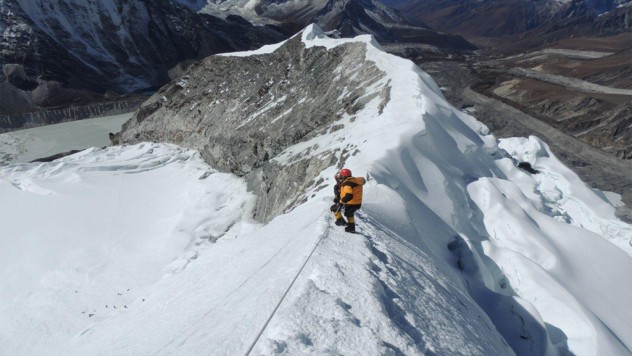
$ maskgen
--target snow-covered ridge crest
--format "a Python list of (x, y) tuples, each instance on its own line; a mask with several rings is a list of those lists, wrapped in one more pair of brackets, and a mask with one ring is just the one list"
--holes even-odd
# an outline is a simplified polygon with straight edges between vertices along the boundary
[[(288, 195), (283, 186), (290, 181), (297, 183), (299, 187), (314, 186), (316, 177), (335, 160), (344, 160), (351, 152), (343, 141), (329, 147), (323, 146), (309, 148), (310, 152), (318, 151), (323, 154), (305, 156), (306, 151), (290, 153), (291, 164), (279, 164), (280, 153), (292, 145), (331, 131), (329, 137), (339, 135), (331, 130), (334, 122), (343, 118), (354, 121), (365, 117), (367, 103), (384, 109), (390, 100), (389, 94), (390, 84), (373, 62), (366, 60), (367, 45), (364, 40), (340, 40), (334, 48), (306, 45), (302, 38), (320, 32), (315, 25), (279, 45), (266, 47), (257, 51), (210, 57), (194, 66), (182, 80), (165, 87), (145, 104), (133, 120), (127, 123), (121, 133), (121, 142), (135, 142), (148, 139), (169, 141), (198, 149), (209, 163), (223, 170), (246, 176), (252, 188), (263, 196), (257, 208), (258, 219), (268, 220), (304, 198), (301, 187)], [(313, 42), (325, 41), (314, 37)], [(303, 176), (296, 172), (307, 172)]]
[[(610, 290), (629, 283), (629, 277), (617, 273), (618, 266), (630, 264), (632, 227), (616, 219), (612, 205), (597, 195), (557, 160), (545, 144), (535, 139), (523, 142), (506, 142), (501, 151), (485, 127), (470, 116), (454, 109), (443, 97), (432, 79), (409, 62), (384, 53), (365, 36), (350, 40), (333, 40), (326, 38), (318, 28), (309, 26), (301, 35), (306, 47), (323, 47), (330, 50), (349, 42), (360, 42), (366, 44), (366, 59), (376, 64), (389, 84), (389, 100), (378, 114), (367, 109), (365, 121), (346, 122), (344, 144), (356, 143), (359, 153), (348, 158), (345, 164), (360, 172), (370, 172), (378, 184), (374, 188), (376, 201), (365, 210), (372, 210), (373, 216), (393, 216), (397, 209), (380, 207), (397, 195), (406, 202), (395, 224), (387, 219), (384, 223), (414, 244), (424, 246), (440, 256), (442, 246), (449, 245), (456, 251), (465, 276), (488, 288), (473, 287), (470, 292), (486, 311), (514, 350), (520, 354), (544, 354), (570, 351), (591, 354), (629, 352), (630, 341), (616, 341), (626, 334), (625, 317), (613, 309), (603, 308), (597, 300), (604, 298), (614, 305), (625, 305), (622, 293), (597, 293), (577, 286), (590, 284), (601, 290)], [(292, 161), (298, 152), (309, 150), (311, 155), (322, 154), (339, 143), (336, 139), (329, 140), (323, 135), (289, 148), (274, 160), (285, 164)], [(608, 263), (600, 263), (600, 273), (584, 267), (599, 262), (584, 254), (574, 255), (576, 250), (598, 250), (608, 257)], [(540, 175), (532, 177), (515, 167), (515, 161), (525, 161), (526, 154), (530, 163), (542, 171)], [(512, 314), (520, 316), (525, 324), (521, 326), (512, 322)], [(610, 271), (611, 280), (600, 278), (602, 271)], [(510, 214), (500, 217), (498, 207), (503, 207)], [(580, 278), (574, 277), (573, 269), (585, 271)], [(536, 281), (546, 285), (546, 291), (538, 291)], [(504, 296), (492, 307), (487, 300)], [(569, 241), (567, 236), (582, 236), (577, 241)], [(567, 322), (569, 318), (582, 321), (575, 324)], [(533, 280), (523, 280), (522, 275), (532, 276)], [(319, 178), (327, 180), (329, 170)], [(499, 201), (506, 196), (510, 204)]]
[[(305, 46), (308, 48), (315, 46), (321, 46), (330, 49), (346, 43), (353, 43), (364, 42), (380, 49), (381, 50), (379, 43), (370, 35), (362, 35), (351, 38), (343, 38), (332, 41), (332, 40), (321, 27), (315, 24), (311, 24), (301, 31), (291, 37), (291, 39), (300, 37)], [(273, 53), (288, 41), (283, 41), (276, 44), (266, 45), (258, 49), (249, 51), (242, 51), (217, 54), (221, 56), (243, 57), (248, 56)]]
[(343, 38), (337, 39), (334, 42), (325, 32), (321, 27), (315, 24), (311, 24), (304, 29), (301, 33), (301, 38), (307, 48), (314, 46), (322, 46), (329, 49), (345, 43), (356, 42), (364, 42), (380, 49), (381, 50), (379, 43), (370, 35), (362, 35), (347, 39)]
[[(538, 302), (543, 296), (536, 289), (523, 287), (519, 275), (551, 270), (550, 282), (555, 280), (560, 256), (558, 250), (549, 250), (545, 242), (524, 250), (529, 241), (522, 239), (515, 246), (502, 240), (513, 237), (495, 233), (494, 204), (487, 204), (478, 193), (493, 189), (478, 180), (506, 186), (511, 179), (522, 174), (500, 150), (484, 125), (447, 103), (434, 81), (411, 62), (385, 53), (367, 35), (351, 39), (328, 39), (317, 26), (309, 26), (300, 34), (280, 45), (236, 56), (210, 58), (191, 72), (189, 81), (166, 88), (147, 104), (148, 114), (142, 113), (121, 134), (123, 141), (177, 138), (174, 142), (198, 148), (210, 164), (245, 176), (251, 189), (258, 195), (257, 214), (267, 220), (304, 204), (314, 204), (327, 194), (327, 184), (338, 166), (351, 167), (356, 175), (373, 177), (364, 210), (384, 228), (430, 254), (430, 259), (441, 266), (456, 257), (467, 285), (478, 286), (468, 290), (490, 317), (505, 339), (517, 353), (543, 354), (563, 350), (622, 350), (623, 345), (613, 340), (622, 337), (624, 316), (598, 308), (580, 291), (574, 290), (543, 305)], [(551, 208), (550, 189), (542, 185), (539, 194), (511, 195), (519, 208), (512, 208), (522, 237), (543, 233), (542, 239), (557, 238), (555, 234), (530, 225), (541, 217), (525, 218), (534, 214), (543, 214), (551, 226), (598, 214), (585, 209), (586, 215), (569, 216), (567, 221), (559, 221), (561, 208)], [(594, 236), (578, 243), (593, 244), (596, 231), (604, 231), (603, 237), (617, 240), (612, 233), (630, 231), (623, 225), (617, 225), (611, 213), (585, 236)], [(629, 257), (608, 242), (604, 242), (611, 260), (629, 265)], [(607, 289), (613, 283), (624, 285), (625, 276), (618, 282), (600, 280), (596, 275), (583, 277)], [(587, 321), (578, 330), (562, 321), (569, 316)], [(606, 329), (583, 311), (588, 308), (608, 322)], [(508, 257), (537, 261), (541, 264), (505, 264)], [(196, 132), (207, 132), (200, 139), (205, 143), (212, 140), (212, 147), (196, 145)], [(617, 306), (623, 302), (617, 294), (606, 297)], [(569, 285), (550, 283), (552, 289), (568, 290)], [(601, 201), (592, 193), (586, 190), (583, 199)], [(216, 67), (231, 73), (231, 79), (223, 78)], [(554, 311), (563, 306), (567, 308), (561, 319)], [(422, 324), (423, 314), (410, 316)], [(243, 166), (230, 165), (231, 156)], [(237, 153), (233, 142), (243, 142)], [(521, 210), (535, 204), (535, 211)], [(521, 321), (517, 324), (511, 315), (518, 315)], [(579, 263), (591, 264), (590, 260), (578, 259)], [(244, 168), (243, 161), (253, 162)], [(490, 306), (489, 298), (498, 301)], [(231, 146), (222, 148), (227, 140)], [(612, 269), (615, 263), (603, 268)]]
[[(537, 138), (504, 142), (501, 149), (484, 125), (447, 103), (430, 77), (408, 61), (386, 54), (364, 37), (353, 40), (326, 39), (312, 29), (267, 52), (245, 56), (214, 56), (192, 67), (183, 79), (160, 90), (125, 126), (117, 140), (129, 143), (144, 140), (167, 141), (197, 149), (211, 168), (202, 166), (197, 157), (185, 158), (193, 151), (145, 143), (89, 153), (90, 160), (113, 159), (112, 165), (125, 172), (125, 151), (145, 150), (139, 161), (167, 163), (166, 176), (146, 167), (154, 180), (160, 175), (167, 198), (183, 201), (182, 186), (208, 188), (207, 178), (218, 187), (190, 191), (187, 209), (159, 222), (181, 221), (171, 236), (182, 252), (160, 280), (151, 279), (137, 294), (129, 311), (105, 314), (97, 319), (79, 319), (61, 334), (48, 334), (40, 346), (57, 337), (56, 350), (85, 354), (204, 354), (214, 349), (226, 354), (359, 354), (531, 355), (578, 354), (629, 354), (631, 310), (626, 308), (632, 277), (619, 271), (632, 269), (630, 251), (621, 243), (629, 240), (630, 226), (617, 221), (606, 201), (584, 186)], [(332, 176), (342, 165), (351, 168), (355, 175), (367, 177), (364, 202), (357, 219), (359, 234), (346, 234), (333, 224), (330, 212)], [(57, 283), (36, 284), (35, 299), (52, 295), (75, 302), (74, 292), (65, 293), (81, 269), (71, 260), (47, 277)], [(34, 186), (50, 187), (38, 173), (55, 171), (55, 164), (4, 167), (0, 172), (33, 176)], [(99, 179), (79, 175), (64, 176), (67, 186), (89, 190)], [(107, 188), (126, 187), (137, 174), (117, 174), (104, 174)], [(17, 188), (23, 179), (14, 179), (0, 188), (22, 197), (42, 197)], [(211, 174), (217, 169), (241, 175), (257, 198), (255, 207), (241, 180), (230, 174)], [(525, 156), (539, 174), (534, 176), (516, 167)], [(114, 273), (98, 273), (101, 288), (122, 271), (113, 267)], [(251, 223), (245, 215), (253, 211), (263, 225)], [(214, 245), (202, 236), (221, 236)], [(25, 313), (41, 321), (36, 308)], [(54, 330), (61, 317), (43, 327)], [(189, 175), (189, 180), (176, 179), (181, 171)], [(23, 320), (20, 313), (10, 315), (10, 320)], [(17, 325), (15, 336), (29, 326)], [(109, 211), (117, 213), (115, 198)], [(66, 159), (80, 161), (82, 154)]]
[[(445, 101), (434, 81), (411, 62), (382, 52), (369, 35), (350, 39), (327, 39), (317, 25), (311, 25), (298, 35), (279, 45), (265, 47), (257, 51), (210, 57), (194, 66), (184, 79), (161, 89), (123, 129), (120, 142), (136, 142), (144, 140), (163, 140), (198, 149), (210, 164), (224, 170), (246, 176), (253, 189), (263, 197), (256, 211), (259, 218), (266, 220), (303, 200), (304, 195), (299, 188), (288, 196), (283, 187), (288, 181), (296, 182), (299, 187), (313, 187), (320, 172), (335, 159), (342, 165), (358, 144), (351, 142), (376, 136), (377, 132), (365, 132), (362, 122), (379, 116), (389, 118), (381, 121), (384, 126), (377, 131), (390, 130), (390, 118), (397, 121), (397, 125), (412, 121), (423, 129), (424, 121), (418, 119), (425, 111), (434, 110), (434, 100)], [(337, 128), (349, 126), (359, 129), (351, 131), (355, 137), (341, 138)], [(308, 144), (310, 138), (327, 136), (328, 144)], [(397, 140), (390, 139), (383, 143), (385, 149), (397, 144)], [(298, 151), (286, 149), (300, 142), (305, 146)], [(475, 130), (486, 130), (480, 123), (470, 120)], [(302, 177), (295, 173), (307, 171)], [(208, 145), (209, 139), (214, 142), (213, 147)]]

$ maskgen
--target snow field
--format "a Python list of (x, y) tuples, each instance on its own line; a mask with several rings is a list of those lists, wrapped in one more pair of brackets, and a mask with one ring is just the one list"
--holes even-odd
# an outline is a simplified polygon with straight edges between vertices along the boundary
[[(349, 235), (333, 229), (327, 200), (315, 199), (263, 227), (246, 220), (253, 202), (241, 181), (229, 175), (214, 172), (200, 161), (197, 153), (169, 145), (143, 144), (103, 149), (90, 149), (52, 163), (12, 165), (2, 168), (2, 196), (26, 204), (1, 211), (9, 224), (3, 224), (3, 284), (8, 286), (3, 295), (2, 319), (7, 321), (0, 333), (11, 354), (180, 354), (241, 354), (254, 342), (259, 331), (265, 331), (255, 348), (255, 353), (276, 350), (361, 354), (402, 350), (415, 355), (430, 350), (458, 350), (466, 354), (480, 354), (473, 323), (480, 322), (502, 348), (503, 343), (482, 311), (437, 268), (431, 276), (411, 276), (403, 262), (394, 262), (380, 240), (397, 237), (381, 226), (371, 227), (369, 214), (360, 218), (374, 241), (370, 243), (363, 235)], [(262, 329), (319, 240), (323, 240), (268, 327)], [(336, 314), (330, 318), (305, 317), (287, 324), (283, 319), (296, 313), (300, 305), (321, 310), (314, 315)], [(44, 231), (24, 228), (27, 221), (18, 215), (28, 210)], [(421, 305), (431, 301), (436, 305), (430, 310), (413, 308)], [(456, 322), (452, 318), (464, 312), (473, 317)], [(436, 293), (422, 293), (412, 281)], [(431, 278), (442, 278), (435, 287)], [(429, 266), (418, 266), (419, 274)], [(328, 291), (322, 295), (314, 286)], [(388, 188), (378, 195), (390, 195)], [(424, 256), (418, 250), (412, 256)], [(458, 334), (461, 343), (453, 342)]]
[[(629, 243), (632, 239), (632, 226), (617, 219), (615, 213), (616, 206), (612, 204), (605, 194), (590, 188), (571, 170), (560, 162), (550, 150), (547, 144), (535, 137), (515, 138), (500, 140), (499, 146), (510, 154), (513, 159), (522, 162), (528, 162), (542, 173), (530, 176), (519, 170), (511, 178), (517, 182), (523, 194), (528, 195), (538, 210), (542, 211), (558, 220), (593, 232), (605, 238), (632, 256), (632, 251), (629, 247)], [(508, 162), (503, 162), (504, 167), (509, 167)]]
[(556, 327), (564, 331), (569, 350), (581, 354), (628, 354), (631, 342), (627, 325), (632, 318), (632, 312), (612, 306), (624, 304), (632, 282), (632, 278), (620, 271), (632, 268), (631, 251), (627, 242), (632, 238), (631, 226), (616, 219), (613, 207), (597, 195), (556, 159), (545, 144), (534, 137), (526, 139), (516, 138), (502, 141), (501, 146), (519, 160), (529, 162), (542, 173), (533, 175), (515, 169), (509, 160), (498, 161), (499, 166), (512, 176), (510, 181), (495, 178), (481, 180), (468, 186), (471, 197), (485, 214), (484, 223), (491, 237), (485, 247), (486, 252), (503, 270), (517, 294), (534, 305), (545, 321), (552, 339), (556, 341)]
[[(52, 163), (11, 165), (0, 169), (0, 194), (7, 203), (1, 206), (0, 242), (3, 247), (0, 252), (0, 275), (3, 281), (0, 338), (4, 350), (10, 354), (54, 354), (67, 344), (68, 339), (94, 323), (129, 311), (141, 301), (146, 287), (154, 283), (170, 270), (182, 268), (178, 260), (191, 245), (211, 236), (240, 219), (249, 201), (242, 182), (229, 175), (216, 173), (203, 163), (196, 152), (166, 145), (141, 144), (136, 146), (88, 150)], [(208, 220), (210, 215), (221, 222)], [(206, 205), (210, 198), (215, 205)]]

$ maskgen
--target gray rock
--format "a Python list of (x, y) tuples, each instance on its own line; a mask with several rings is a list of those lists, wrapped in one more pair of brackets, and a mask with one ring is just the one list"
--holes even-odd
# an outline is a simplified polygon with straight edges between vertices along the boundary
[(337, 163), (343, 165), (348, 153), (328, 151), (314, 158), (304, 151), (293, 156), (288, 163), (279, 163), (273, 159), (290, 146), (318, 136), (329, 130), (340, 129), (334, 123), (345, 115), (353, 116), (370, 100), (379, 96), (384, 103), (390, 99), (390, 87), (382, 83), (370, 91), (366, 90), (385, 76), (372, 62), (364, 60), (367, 46), (363, 43), (350, 43), (327, 50), (323, 47), (305, 48), (299, 36), (288, 41), (274, 53), (244, 57), (212, 56), (192, 66), (182, 79), (166, 86), (149, 99), (131, 120), (124, 124), (121, 133), (112, 138), (115, 143), (134, 143), (142, 141), (168, 142), (199, 150), (203, 158), (215, 168), (242, 176), (246, 179), (251, 190), (259, 196), (254, 217), (262, 221), (267, 221), (305, 199), (301, 192), (320, 183), (314, 180), (323, 169)]

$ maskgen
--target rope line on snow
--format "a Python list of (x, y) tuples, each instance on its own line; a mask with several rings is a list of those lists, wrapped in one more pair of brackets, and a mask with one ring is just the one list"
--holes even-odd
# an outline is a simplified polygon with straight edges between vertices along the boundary
[(282, 303), (291, 289), (308, 262), (323, 239), (326, 234), (322, 234), (319, 239), (303, 264), (279, 301), (261, 329), (257, 335), (255, 339), (249, 347), (244, 356), (249, 356), (265, 330)]

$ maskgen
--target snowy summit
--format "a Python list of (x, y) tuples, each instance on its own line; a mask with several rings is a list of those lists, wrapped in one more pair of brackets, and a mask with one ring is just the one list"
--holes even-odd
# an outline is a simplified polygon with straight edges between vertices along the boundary
[[(632, 291), (632, 226), (616, 219), (612, 195), (590, 189), (536, 137), (497, 140), (482, 123), (447, 103), (433, 79), (411, 62), (383, 52), (369, 35), (350, 39), (329, 39), (314, 25), (288, 41), (258, 51), (211, 57), (193, 66), (182, 79), (163, 88), (142, 107), (115, 138), (122, 144), (102, 149), (93, 148), (49, 163), (10, 164), (0, 167), (0, 265), (0, 346), (6, 355), (268, 355), (272, 354), (417, 355), (627, 355), (632, 351), (632, 312), (627, 301)], [(350, 234), (334, 224), (330, 210), (335, 173), (344, 166), (366, 180), (362, 208), (356, 218), (358, 234)], [(528, 162), (535, 175), (517, 166)]]

